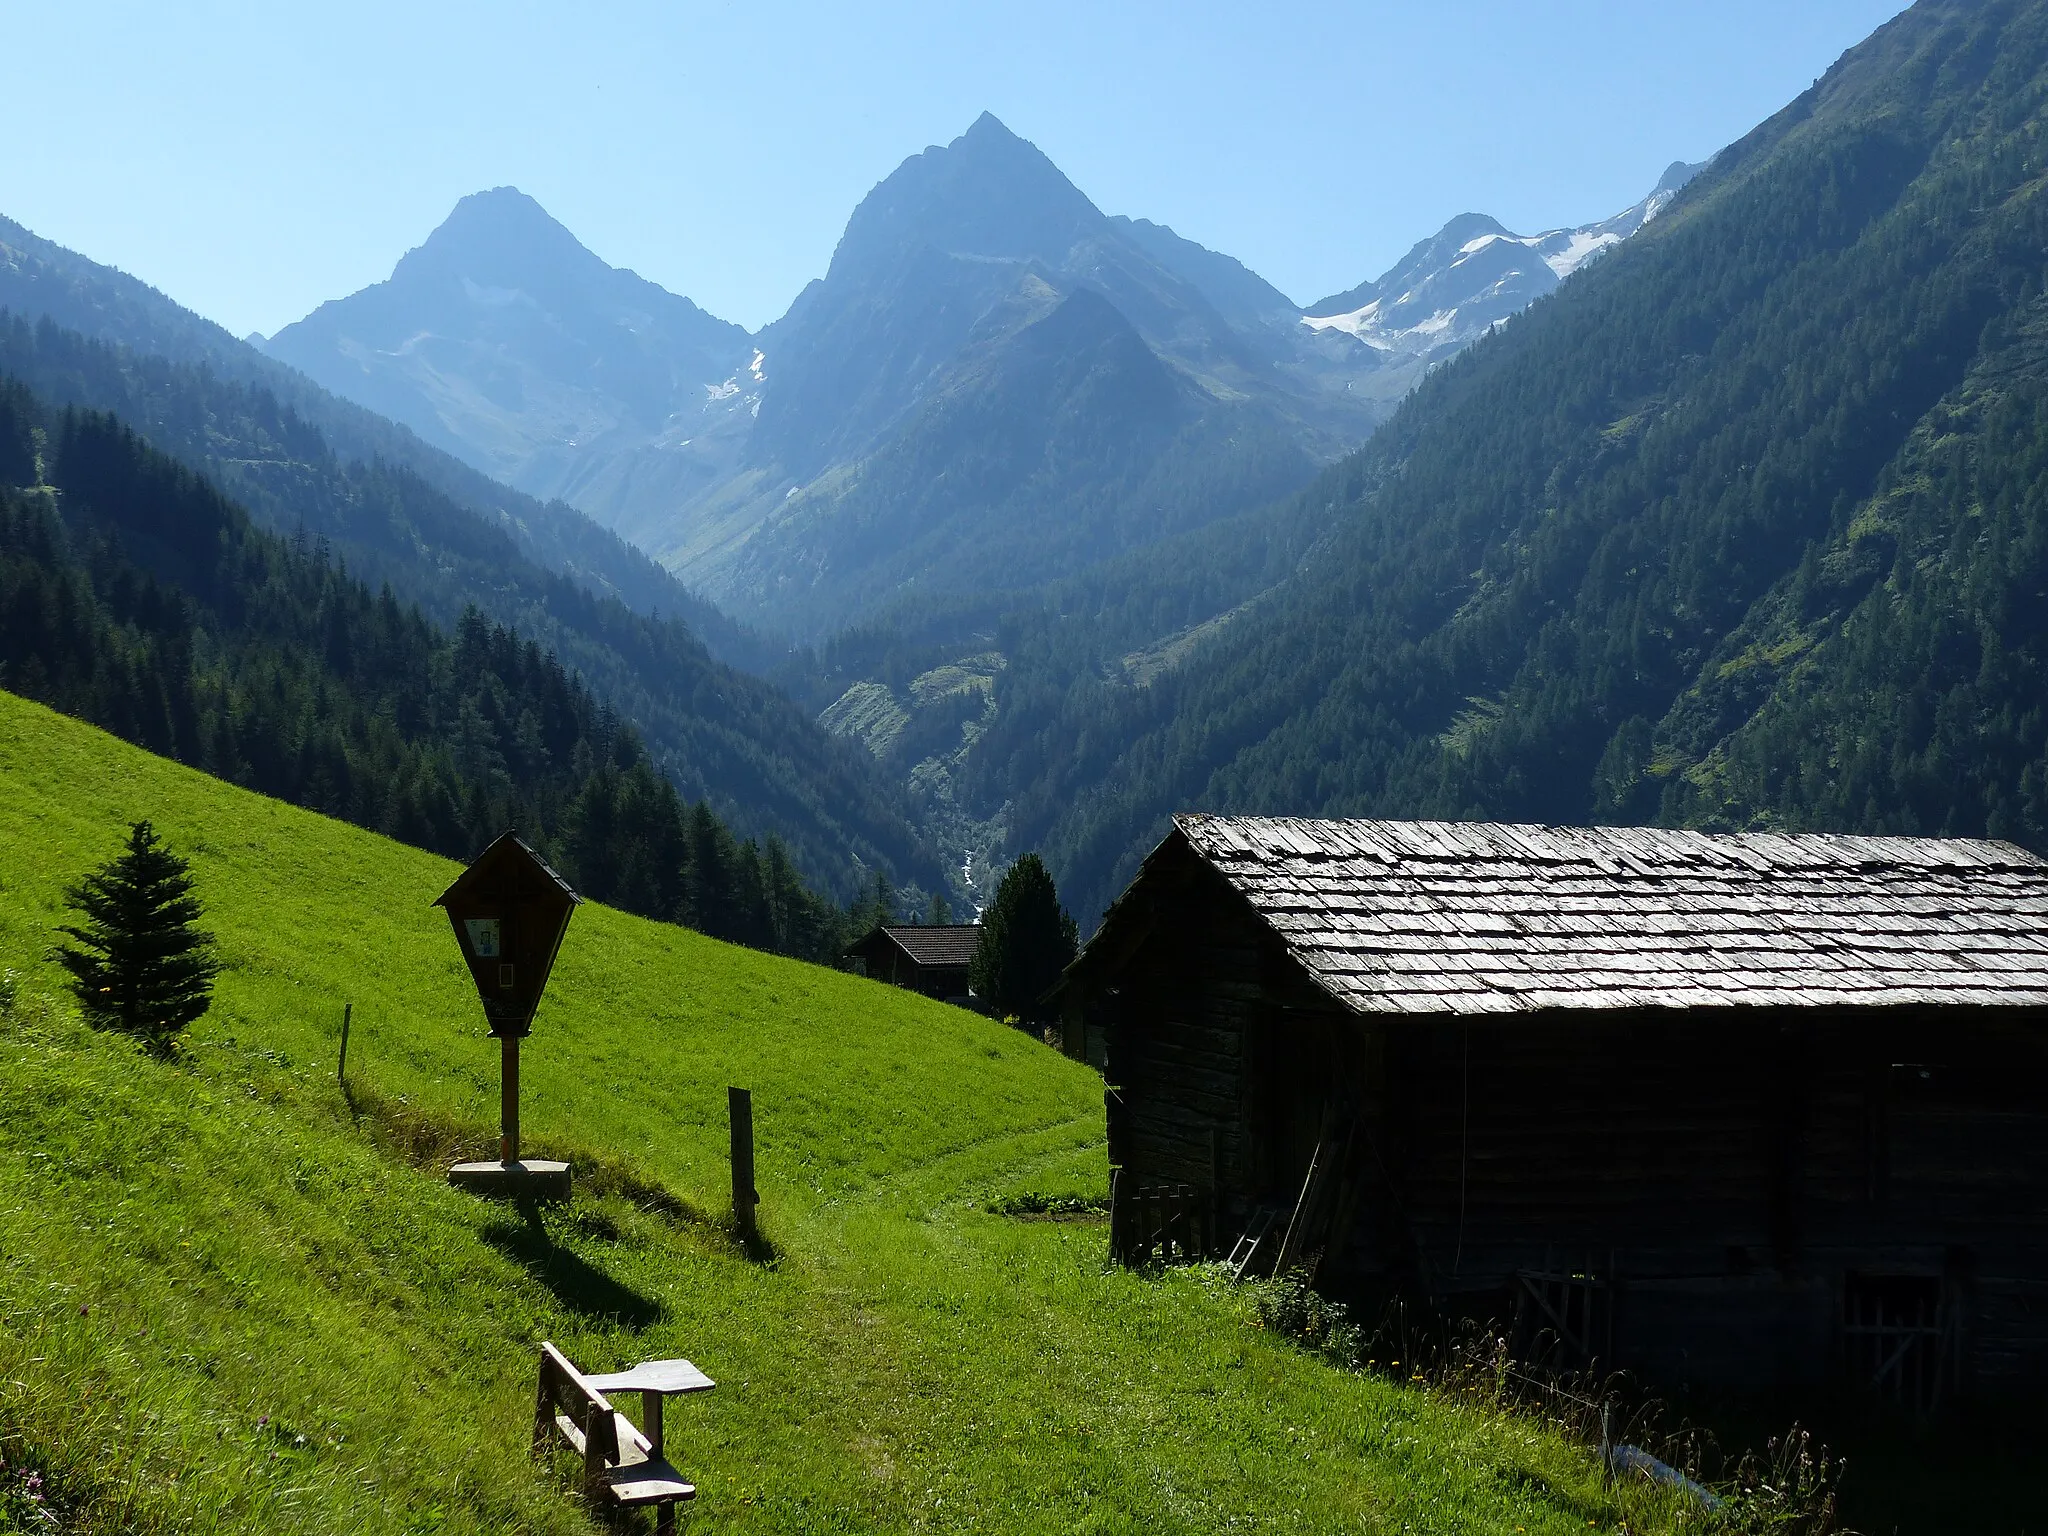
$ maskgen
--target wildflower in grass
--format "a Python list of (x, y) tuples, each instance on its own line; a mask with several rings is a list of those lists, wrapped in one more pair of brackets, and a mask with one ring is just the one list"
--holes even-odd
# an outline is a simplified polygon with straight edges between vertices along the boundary
[(162, 1055), (177, 1034), (206, 1011), (219, 967), (211, 936), (194, 926), (202, 913), (187, 863), (164, 846), (147, 820), (133, 824), (125, 851), (66, 893), (69, 906), (82, 915), (83, 923), (58, 929), (76, 943), (59, 947), (55, 955), (72, 977), (72, 987), (90, 1023), (136, 1035)]

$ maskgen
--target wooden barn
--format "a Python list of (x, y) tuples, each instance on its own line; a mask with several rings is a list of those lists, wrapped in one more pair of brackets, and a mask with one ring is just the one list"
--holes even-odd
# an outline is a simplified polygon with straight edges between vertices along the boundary
[(2048, 1377), (2048, 864), (2009, 844), (1980, 841), (1181, 816), (1060, 984), (1068, 1051), (1096, 1055), (1108, 1082), (1113, 1244), (1127, 1258), (1200, 1250), (1258, 1269), (1305, 1267), (1322, 1287), (1366, 1304), (1400, 1294), (1446, 1315), (1492, 1318), (1529, 1350), (1701, 1385), (1870, 1388), (1924, 1407), (1957, 1395), (2040, 1392)]
[(969, 970), (981, 931), (978, 924), (957, 925), (878, 925), (846, 949), (845, 956), (857, 973), (934, 998), (964, 1004), (969, 1002)]

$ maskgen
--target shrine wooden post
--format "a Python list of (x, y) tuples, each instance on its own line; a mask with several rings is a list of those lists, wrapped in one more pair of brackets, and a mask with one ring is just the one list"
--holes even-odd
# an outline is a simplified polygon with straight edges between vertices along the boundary
[(445, 910), (481, 1000), (490, 1032), (501, 1044), (501, 1135), (498, 1161), (462, 1163), (450, 1169), (450, 1183), (487, 1195), (523, 1199), (567, 1199), (571, 1177), (567, 1163), (520, 1157), (519, 1046), (528, 1033), (573, 911), (582, 899), (530, 848), (509, 831), (491, 844), (435, 902)]

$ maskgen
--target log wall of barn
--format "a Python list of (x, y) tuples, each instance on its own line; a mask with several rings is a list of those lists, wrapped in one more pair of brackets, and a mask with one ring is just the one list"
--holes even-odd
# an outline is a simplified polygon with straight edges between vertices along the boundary
[(1186, 869), (1183, 883), (1156, 882), (1148, 893), (1147, 934), (1117, 968), (1115, 996), (1097, 1000), (1109, 1023), (1104, 1071), (1110, 1087), (1110, 1159), (1144, 1184), (1186, 1183), (1216, 1194), (1221, 1219), (1233, 1222), (1272, 1178), (1274, 1132), (1258, 1115), (1259, 1045), (1289, 1003), (1325, 1007), (1305, 988), (1272, 935), (1205, 866)]
[[(1348, 1279), (1419, 1288), (1463, 1310), (1506, 1316), (1522, 1270), (1567, 1269), (1617, 1275), (1614, 1349), (1622, 1365), (1692, 1380), (1820, 1382), (1838, 1368), (1844, 1289), (1850, 1275), (1924, 1277), (1946, 1298), (1961, 1385), (2036, 1382), (2048, 1373), (2048, 1034), (2041, 1021), (1967, 1010), (1834, 1012), (1811, 1010), (1538, 1015), (1383, 1023), (1388, 1093), (1365, 1120), (1374, 1173), (1337, 1265)], [(1327, 1091), (1305, 1077), (1303, 1095)]]

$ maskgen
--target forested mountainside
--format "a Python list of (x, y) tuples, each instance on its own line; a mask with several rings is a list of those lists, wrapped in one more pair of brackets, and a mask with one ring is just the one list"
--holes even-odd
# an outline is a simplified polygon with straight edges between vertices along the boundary
[(763, 948), (827, 959), (844, 939), (840, 912), (805, 889), (780, 841), (738, 844), (705, 801), (688, 808), (652, 763), (636, 732), (535, 643), (467, 608), (450, 636), (384, 588), (378, 594), (333, 561), (325, 542), (266, 533), (220, 491), (104, 414), (47, 410), (16, 382), (0, 383), (0, 684), (217, 776), (454, 857), (467, 857), (509, 826), (543, 849), (587, 896)]
[(2004, 836), (2048, 848), (2048, 488), (2048, 201), (2043, 195), (2048, 6), (2037, 0), (1933, 0), (1915, 7), (1848, 54), (1799, 100), (1724, 153), (1644, 233), (1432, 377), (1364, 451), (1319, 478), (1281, 522), (1316, 534), (1292, 575), (1241, 607), (1142, 687), (1126, 675), (1026, 697), (1014, 663), (992, 682), (999, 708), (968, 756), (980, 805), (1004, 804), (1016, 845), (1043, 847), (1079, 911), (1098, 913), (1175, 810), (1494, 817), (1552, 822), (1597, 818)]
[(319, 385), (138, 280), (43, 239), (10, 220), (0, 217), (0, 308), (32, 320), (47, 316), (63, 328), (146, 355), (204, 367), (224, 380), (264, 390), (320, 431), (340, 460), (406, 468), (457, 504), (510, 536), (533, 562), (571, 576), (601, 594), (615, 595), (638, 611), (683, 617), (719, 658), (758, 670), (775, 659), (758, 637), (729, 620), (645, 554), (564, 502), (535, 500), (420, 439), (413, 431)]
[(944, 889), (948, 874), (909, 819), (909, 803), (858, 751), (830, 737), (769, 684), (715, 661), (682, 622), (635, 613), (618, 600), (528, 561), (506, 530), (485, 521), (401, 466), (343, 461), (318, 430), (261, 387), (227, 381), (209, 371), (87, 340), (53, 325), (0, 316), (0, 368), (53, 404), (112, 412), (158, 449), (216, 482), (267, 528), (324, 540), (353, 576), (383, 585), (449, 629), (469, 606), (558, 656), (599, 698), (640, 729), (657, 767), (690, 799), (707, 799), (746, 836), (780, 835), (802, 870), (849, 898), (880, 868), (906, 888)]

